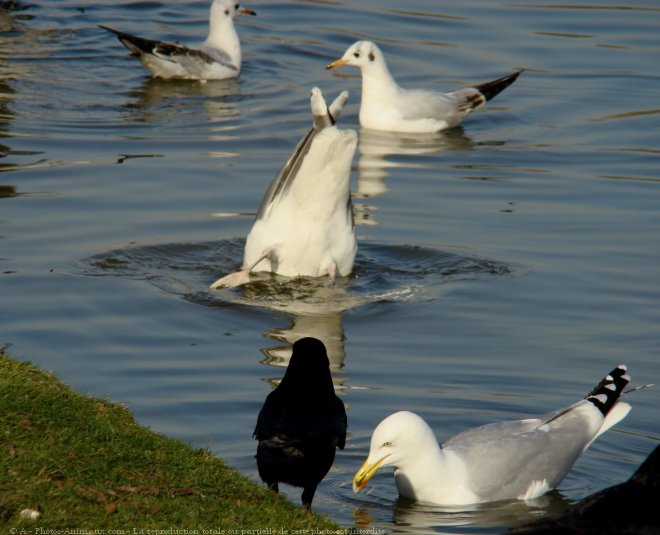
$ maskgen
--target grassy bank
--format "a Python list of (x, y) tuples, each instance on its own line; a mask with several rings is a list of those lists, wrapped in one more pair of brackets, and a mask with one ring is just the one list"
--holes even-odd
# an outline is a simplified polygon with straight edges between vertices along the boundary
[[(0, 348), (0, 533), (42, 535), (71, 533), (75, 530), (102, 530), (95, 533), (108, 533), (111, 529), (118, 535), (147, 535), (147, 530), (166, 530), (168, 534), (184, 533), (204, 535), (242, 535), (242, 530), (263, 530), (260, 535), (311, 532), (315, 530), (338, 530), (338, 526), (291, 503), (226, 467), (222, 461), (205, 450), (194, 449), (178, 441), (161, 436), (137, 424), (128, 410), (114, 403), (78, 394), (47, 373), (31, 365), (11, 360)], [(41, 514), (36, 520), (20, 519), (23, 509), (33, 509)]]

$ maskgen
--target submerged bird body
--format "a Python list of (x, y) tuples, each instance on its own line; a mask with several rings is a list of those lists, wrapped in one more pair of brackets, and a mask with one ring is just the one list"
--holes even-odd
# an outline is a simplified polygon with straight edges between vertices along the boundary
[(582, 400), (564, 409), (549, 413), (539, 418), (489, 424), (465, 431), (451, 438), (440, 447), (434, 433), (422, 418), (410, 412), (398, 412), (383, 420), (374, 431), (369, 455), (363, 466), (355, 475), (353, 487), (356, 492), (362, 488), (378, 469), (384, 466), (395, 466), (394, 477), (400, 494), (411, 499), (443, 505), (460, 505), (507, 499), (533, 499), (558, 486), (579, 457), (596, 438), (627, 415), (631, 405), (618, 400), (630, 379), (623, 365), (614, 369)]
[(256, 14), (252, 10), (240, 8), (234, 0), (213, 0), (210, 10), (209, 34), (206, 40), (197, 47), (190, 47), (175, 43), (147, 39), (101, 25), (100, 27), (115, 34), (122, 44), (138, 57), (142, 64), (150, 70), (155, 76), (167, 79), (174, 78), (204, 80), (237, 78), (240, 73), (242, 59), (240, 43), (233, 21), (236, 14)]
[(390, 73), (383, 54), (377, 45), (369, 41), (359, 41), (348, 48), (342, 58), (329, 64), (328, 69), (346, 65), (359, 67), (362, 75), (362, 95), (359, 116), (361, 126), (368, 129), (415, 133), (427, 133), (439, 131), (456, 126), (473, 110), (481, 106), (515, 81), (520, 72), (516, 72), (496, 80), (446, 93), (442, 93), (418, 89), (405, 89), (399, 86)]
[(324, 345), (318, 339), (304, 338), (294, 343), (292, 356), (286, 372), (279, 386), (269, 394), (259, 414), (254, 436), (259, 442), (256, 457), (260, 477), (272, 489), (278, 492), (278, 481), (303, 488), (302, 501), (305, 506), (310, 507), (317, 486), (333, 464), (336, 448), (343, 449), (345, 445), (347, 422), (344, 406), (335, 393), (329, 369), (329, 362)]
[(320, 91), (314, 87), (311, 100), (314, 123), (312, 129), (305, 135), (267, 190), (246, 241), (242, 270), (219, 279), (210, 287), (214, 289), (224, 286), (237, 286), (249, 281), (249, 272), (264, 271), (286, 276), (334, 277), (349, 275), (352, 271), (357, 248), (350, 192), (350, 169), (357, 142), (357, 134), (351, 130), (340, 130), (333, 125), (347, 99), (347, 92), (342, 93), (328, 108)]

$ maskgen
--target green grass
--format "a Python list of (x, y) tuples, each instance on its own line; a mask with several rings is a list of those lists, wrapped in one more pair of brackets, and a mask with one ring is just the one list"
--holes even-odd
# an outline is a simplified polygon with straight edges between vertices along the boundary
[[(309, 512), (236, 473), (210, 453), (154, 433), (137, 424), (128, 410), (114, 403), (78, 394), (49, 374), (31, 365), (10, 359), (0, 347), (0, 534), (35, 535), (57, 535), (59, 530), (118, 530), (119, 535), (148, 535), (146, 530), (169, 530), (168, 534), (176, 535), (176, 530), (190, 530), (200, 535), (245, 535), (242, 530), (272, 530), (271, 535), (295, 532), (310, 533), (314, 530), (345, 531), (327, 519)], [(27, 508), (39, 511), (42, 515), (36, 520), (20, 519), (20, 511)]]

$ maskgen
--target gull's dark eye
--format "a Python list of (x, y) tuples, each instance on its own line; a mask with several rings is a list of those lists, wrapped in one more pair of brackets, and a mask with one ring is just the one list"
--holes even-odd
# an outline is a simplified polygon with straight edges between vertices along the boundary
[(235, 6), (234, 6), (237, 11), (239, 8), (239, 4), (235, 4)]
[(388, 442), (390, 441), (383, 443), (383, 447), (392, 447), (392, 442)]
[(358, 52), (354, 52), (354, 54), (353, 54), (355, 58), (359, 58), (360, 57), (360, 53)]
[(375, 56), (373, 52), (370, 52), (369, 55), (369, 60), (373, 62), (375, 58)]
[(227, 15), (231, 14), (230, 13), (230, 12), (227, 8), (225, 11), (226, 16)]

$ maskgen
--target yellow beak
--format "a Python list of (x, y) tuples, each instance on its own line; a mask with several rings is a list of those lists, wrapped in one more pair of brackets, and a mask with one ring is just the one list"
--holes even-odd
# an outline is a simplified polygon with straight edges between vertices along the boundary
[(353, 479), (353, 491), (356, 493), (363, 489), (367, 483), (379, 469), (384, 461), (389, 455), (387, 455), (373, 463), (369, 464), (369, 459), (368, 458), (356, 473)]
[(348, 61), (343, 59), (339, 59), (334, 61), (327, 65), (326, 69), (331, 69), (342, 66), (348, 64)]

